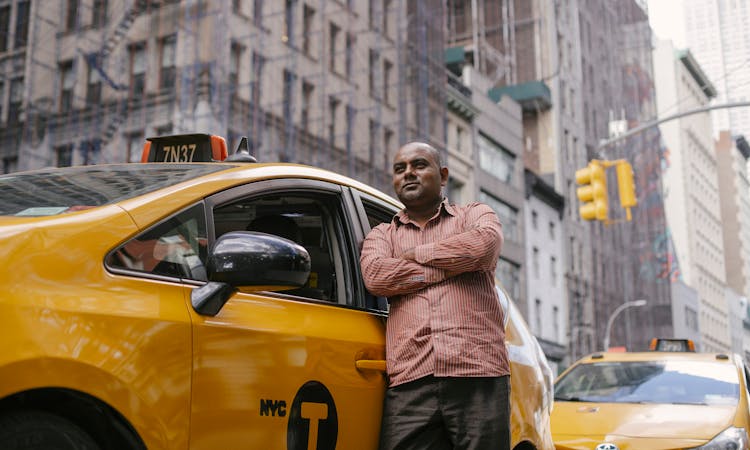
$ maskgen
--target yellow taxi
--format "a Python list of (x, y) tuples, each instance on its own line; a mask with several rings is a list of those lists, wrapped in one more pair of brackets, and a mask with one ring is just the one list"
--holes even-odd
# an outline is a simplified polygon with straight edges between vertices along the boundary
[[(385, 329), (387, 302), (366, 292), (358, 267), (360, 243), (373, 225), (391, 218), (401, 205), (389, 196), (345, 176), (302, 165), (258, 163), (242, 149), (228, 157), (223, 138), (194, 134), (150, 139), (144, 150), (143, 163), (88, 166), (41, 170), (0, 176), (0, 245), (2, 257), (0, 308), (0, 449), (353, 449), (377, 449), (385, 381)], [(506, 312), (508, 345), (512, 369), (512, 441), (516, 449), (553, 448), (548, 420), (552, 402), (552, 377), (543, 354), (509, 297), (499, 289)]]
[(749, 449), (748, 428), (750, 424), (750, 411), (748, 403), (748, 371), (739, 355), (695, 352), (691, 342), (686, 340), (656, 340), (651, 344), (655, 351), (631, 353), (598, 353), (582, 358), (560, 375), (555, 384), (555, 405), (551, 421), (554, 442), (557, 450), (580, 449), (617, 450), (684, 449), (708, 450)]

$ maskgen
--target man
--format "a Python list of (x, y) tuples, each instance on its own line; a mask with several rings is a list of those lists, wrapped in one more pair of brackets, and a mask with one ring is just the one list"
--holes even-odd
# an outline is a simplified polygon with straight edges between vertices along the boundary
[(428, 144), (413, 142), (400, 148), (393, 160), (393, 186), (398, 197), (405, 206), (391, 221), (375, 227), (364, 240), (361, 261), (365, 284), (373, 294), (388, 297), (390, 303), (386, 348), (389, 385), (385, 398), (380, 447), (385, 450), (420, 449), (510, 449), (509, 413), (510, 381), (508, 360), (504, 342), (503, 315), (494, 286), (494, 272), (503, 241), (501, 226), (495, 213), (485, 204), (473, 203), (463, 207), (449, 204), (441, 193), (448, 180), (448, 168), (442, 166), (439, 152)]

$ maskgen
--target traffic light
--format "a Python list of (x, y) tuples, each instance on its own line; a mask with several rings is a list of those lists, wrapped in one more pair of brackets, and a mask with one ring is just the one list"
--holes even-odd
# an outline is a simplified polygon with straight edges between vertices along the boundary
[(577, 190), (577, 197), (582, 202), (579, 208), (579, 213), (582, 219), (587, 220), (597, 220), (607, 222), (608, 218), (608, 203), (606, 173), (601, 161), (594, 160), (589, 163), (587, 167), (577, 170), (575, 174), (576, 179), (576, 183), (582, 185)]
[(616, 163), (616, 169), (620, 202), (622, 208), (630, 208), (636, 206), (637, 202), (635, 189), (633, 172), (631, 164), (624, 160), (618, 160)]

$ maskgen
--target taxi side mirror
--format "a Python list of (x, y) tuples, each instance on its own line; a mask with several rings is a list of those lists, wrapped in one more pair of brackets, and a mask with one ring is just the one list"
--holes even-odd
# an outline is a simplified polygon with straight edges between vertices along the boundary
[(289, 240), (270, 234), (246, 231), (237, 231), (227, 233), (218, 238), (208, 256), (206, 266), (209, 283), (193, 290), (191, 294), (191, 302), (194, 309), (199, 314), (212, 316), (217, 314), (235, 290), (248, 292), (269, 291), (279, 291), (298, 288), (305, 284), (309, 276), (311, 268), (310, 256), (304, 247)]

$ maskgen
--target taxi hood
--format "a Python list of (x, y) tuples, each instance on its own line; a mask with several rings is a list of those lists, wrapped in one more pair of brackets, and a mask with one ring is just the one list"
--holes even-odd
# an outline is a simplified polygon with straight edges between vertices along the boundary
[[(708, 441), (733, 423), (737, 405), (715, 405), (643, 404), (621, 403), (596, 403), (556, 401), (552, 422), (552, 428), (556, 443), (561, 438), (581, 437), (602, 438), (610, 436), (632, 437), (656, 439), (680, 439)], [(700, 426), (696, 426), (696, 418), (700, 418)]]

